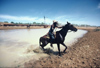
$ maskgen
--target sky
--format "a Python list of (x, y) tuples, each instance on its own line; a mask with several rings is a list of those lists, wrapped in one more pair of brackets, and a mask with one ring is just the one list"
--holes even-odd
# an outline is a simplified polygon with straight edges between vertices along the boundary
[(2, 22), (6, 21), (11, 22), (13, 21), (14, 22), (31, 23), (36, 22), (40, 22), (38, 23), (44, 22), (44, 15), (45, 17), (45, 23), (50, 24), (52, 24), (53, 20), (55, 20), (62, 24), (66, 24), (67, 21), (73, 24), (79, 24), (77, 25), (85, 24), (89, 25), (100, 26), (100, 0), (0, 0), (0, 21)]

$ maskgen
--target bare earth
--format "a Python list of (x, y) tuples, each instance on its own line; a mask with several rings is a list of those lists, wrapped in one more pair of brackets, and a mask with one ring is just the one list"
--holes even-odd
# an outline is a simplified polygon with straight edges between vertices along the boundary
[(29, 62), (25, 62), (24, 66), (26, 67), (24, 68), (38, 68), (42, 67), (40, 68), (45, 67), (56, 68), (60, 67), (59, 68), (65, 67), (63, 68), (76, 68), (74, 67), (79, 68), (85, 68), (83, 67), (88, 68), (100, 68), (100, 31), (96, 31), (96, 32), (92, 29), (85, 29), (88, 30), (88, 33), (84, 35), (85, 36), (79, 39), (77, 40), (79, 41), (72, 46), (67, 48), (69, 49), (66, 50), (66, 53), (62, 53), (62, 54), (61, 58), (59, 55), (58, 57), (58, 54), (51, 55), (48, 57), (41, 58), (38, 60), (34, 62), (34, 60), (30, 60)]

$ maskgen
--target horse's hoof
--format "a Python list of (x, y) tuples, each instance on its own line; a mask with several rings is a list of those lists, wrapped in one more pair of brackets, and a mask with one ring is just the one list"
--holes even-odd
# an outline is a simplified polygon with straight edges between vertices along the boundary
[(62, 52), (65, 53), (65, 51)]
[(60, 57), (63, 55), (59, 54)]
[(64, 53), (66, 53), (65, 49), (63, 52)]

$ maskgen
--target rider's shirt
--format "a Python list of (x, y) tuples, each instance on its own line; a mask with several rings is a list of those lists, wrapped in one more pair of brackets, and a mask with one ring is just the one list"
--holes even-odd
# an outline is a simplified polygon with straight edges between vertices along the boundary
[(53, 33), (52, 32), (54, 31), (55, 27), (51, 26), (49, 32)]
[(56, 22), (54, 22), (51, 26), (49, 32), (49, 33), (53, 33), (53, 32), (56, 26), (57, 27), (58, 27), (58, 23)]

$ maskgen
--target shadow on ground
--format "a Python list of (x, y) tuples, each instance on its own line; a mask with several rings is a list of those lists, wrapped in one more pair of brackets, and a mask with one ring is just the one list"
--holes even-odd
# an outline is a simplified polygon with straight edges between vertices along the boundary
[[(59, 53), (60, 52), (56, 51), (51, 50), (53, 49), (47, 48), (43, 50), (40, 48), (33, 50), (33, 52), (38, 53), (44, 53), (50, 55), (59, 55)], [(62, 55), (65, 53), (61, 52), (61, 56)]]

